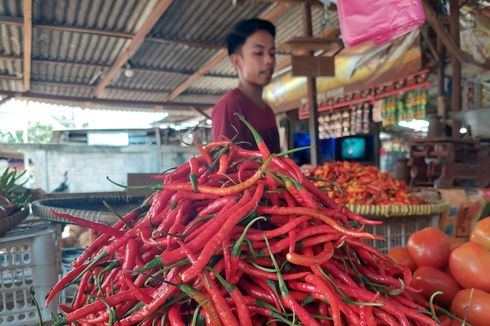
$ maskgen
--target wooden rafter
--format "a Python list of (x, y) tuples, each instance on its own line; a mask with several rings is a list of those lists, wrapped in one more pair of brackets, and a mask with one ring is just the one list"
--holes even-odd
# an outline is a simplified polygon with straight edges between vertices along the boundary
[(148, 33), (158, 21), (159, 19), (169, 7), (174, 0), (160, 0), (155, 6), (148, 17), (146, 21), (132, 38), (130, 42), (124, 48), (115, 62), (97, 86), (92, 95), (97, 98), (107, 86), (121, 68), (133, 55), (143, 42), (145, 37)]
[(490, 64), (486, 63), (481, 63), (477, 61), (469, 54), (461, 49), (457, 43), (451, 38), (449, 33), (441, 22), (435, 11), (434, 11), (426, 0), (424, 0), (423, 3), (425, 15), (427, 20), (432, 28), (435, 32), (438, 38), (444, 45), (450, 54), (457, 60), (461, 63), (471, 64), (476, 66), (487, 70), (490, 69)]
[[(218, 64), (228, 57), (227, 50), (225, 49), (221, 49), (197, 71), (192, 75), (190, 76), (173, 91), (165, 100), (166, 102), (171, 101), (181, 94), (193, 84), (197, 80), (214, 68)], [(272, 21), (276, 20), (289, 10), (289, 6), (285, 4), (278, 4), (261, 16), (261, 18)]]
[(23, 3), (23, 58), (23, 78), (24, 92), (28, 92), (30, 89), (31, 62), (32, 44), (32, 0), (24, 0)]
[(176, 111), (192, 108), (200, 108), (204, 109), (209, 108), (209, 104), (206, 105), (193, 103), (178, 103), (174, 102), (170, 103), (166, 103), (150, 101), (136, 101), (118, 100), (94, 98), (89, 98), (68, 96), (52, 95), (28, 92), (26, 93), (18, 94), (14, 92), (4, 91), (0, 91), (0, 95), (7, 96), (17, 96), (26, 99), (46, 101), (51, 101), (82, 104), (94, 104), (98, 105), (119, 107), (138, 108), (160, 108), (165, 111), (170, 110)]

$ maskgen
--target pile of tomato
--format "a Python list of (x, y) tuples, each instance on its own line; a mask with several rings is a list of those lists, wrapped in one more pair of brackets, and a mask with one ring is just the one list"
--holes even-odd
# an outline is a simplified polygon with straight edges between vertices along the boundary
[(460, 245), (451, 246), (448, 238), (440, 229), (429, 227), (414, 233), (410, 236), (406, 247), (392, 248), (387, 255), (399, 263), (412, 269), (413, 275), (411, 286), (421, 290), (421, 294), (427, 299), (432, 298), (438, 309), (450, 312), (460, 319), (459, 321), (446, 318), (441, 318), (441, 325), (459, 325), (464, 321), (474, 326), (489, 325), (490, 303), (490, 216), (479, 221), (471, 233), (470, 241)]

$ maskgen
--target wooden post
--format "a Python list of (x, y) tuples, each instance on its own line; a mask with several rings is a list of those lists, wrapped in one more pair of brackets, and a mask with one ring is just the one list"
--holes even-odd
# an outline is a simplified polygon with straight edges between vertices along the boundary
[[(461, 64), (456, 57), (452, 57), (452, 81), (451, 104), (451, 111), (454, 113), (461, 111)], [(458, 49), (460, 45), (459, 28), (459, 0), (450, 0), (450, 31), (451, 37), (458, 47)], [(461, 123), (457, 120), (453, 118), (452, 121), (452, 134), (453, 138), (460, 138), (460, 134), (459, 131), (461, 127)]]
[[(308, 101), (310, 113), (309, 118), (309, 129), (311, 150), (310, 163), (311, 165), (315, 166), (319, 164), (319, 159), (318, 134), (319, 130), (318, 117), (317, 91), (316, 86), (316, 79), (313, 77), (307, 77), (307, 81)], [(312, 27), (311, 4), (310, 0), (307, 0), (304, 5), (303, 19), (303, 23), (304, 31), (305, 36), (313, 36)], [(311, 52), (308, 54), (313, 55), (313, 53)]]
[(445, 131), (446, 129), (446, 124), (448, 116), (448, 109), (446, 104), (445, 83), (445, 63), (446, 53), (445, 48), (442, 42), (438, 38), (437, 43), (437, 51), (439, 58), (438, 66), (437, 71), (438, 93), (437, 102), (437, 113), (442, 122), (442, 136), (447, 136)]

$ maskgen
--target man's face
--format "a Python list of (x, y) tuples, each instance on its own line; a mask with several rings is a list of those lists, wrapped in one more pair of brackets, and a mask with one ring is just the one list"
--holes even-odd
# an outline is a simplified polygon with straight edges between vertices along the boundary
[(238, 71), (240, 78), (259, 86), (265, 86), (271, 81), (275, 66), (275, 57), (276, 49), (272, 35), (265, 31), (258, 31), (247, 38), (246, 42), (242, 45), (241, 49), (231, 56), (231, 60)]

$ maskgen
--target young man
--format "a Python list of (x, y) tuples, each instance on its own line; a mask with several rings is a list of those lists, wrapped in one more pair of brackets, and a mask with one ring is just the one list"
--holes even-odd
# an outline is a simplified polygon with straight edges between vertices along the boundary
[(213, 141), (225, 136), (231, 139), (236, 136), (235, 142), (240, 142), (240, 146), (251, 149), (256, 149), (255, 142), (251, 133), (234, 113), (238, 113), (244, 116), (261, 135), (271, 151), (276, 153), (280, 152), (278, 129), (273, 111), (264, 101), (262, 97), (263, 87), (270, 83), (275, 66), (275, 26), (268, 21), (257, 19), (249, 19), (237, 23), (233, 28), (227, 38), (227, 44), (229, 57), (239, 76), (239, 85), (221, 98), (215, 106), (212, 113), (212, 135)]

